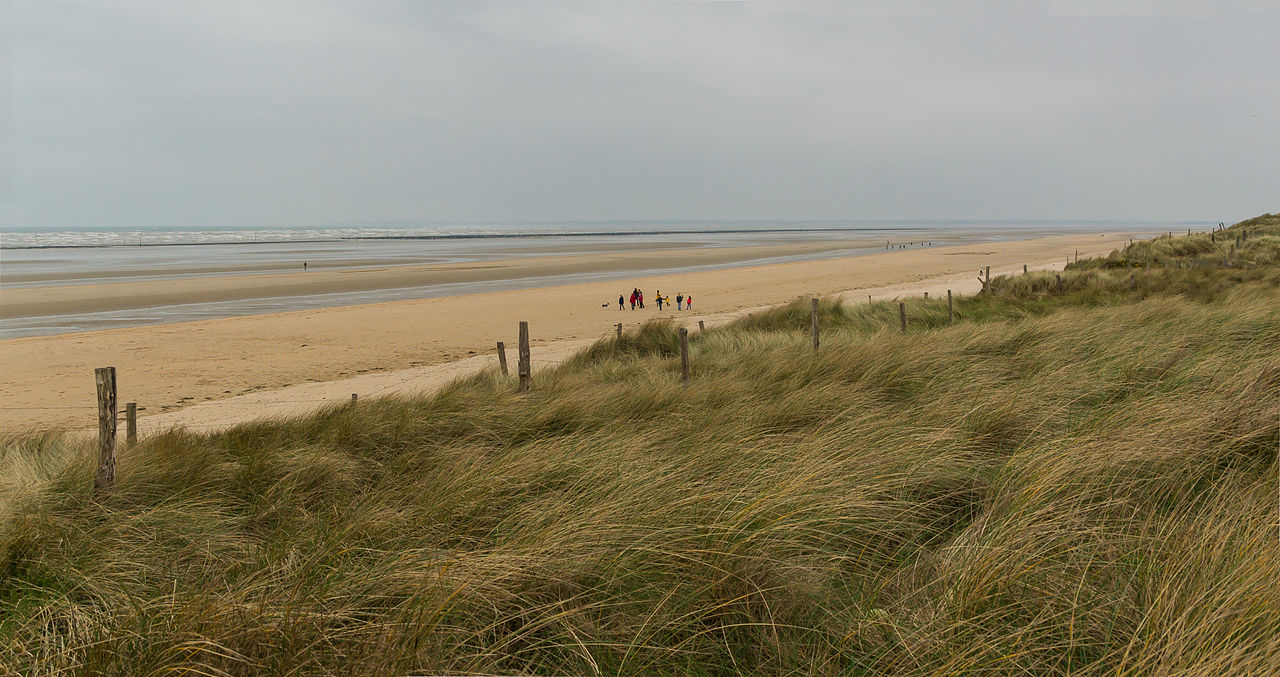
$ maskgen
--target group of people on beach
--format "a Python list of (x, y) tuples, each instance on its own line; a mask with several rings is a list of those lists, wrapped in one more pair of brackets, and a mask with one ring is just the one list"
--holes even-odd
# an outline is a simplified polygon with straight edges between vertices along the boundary
[[(629, 302), (632, 310), (637, 308), (644, 309), (644, 293), (637, 288), (633, 289), (629, 297)], [(681, 293), (676, 295), (676, 304), (678, 310), (692, 310), (692, 296)], [(671, 300), (671, 296), (663, 296), (659, 289), (656, 293), (656, 302), (659, 310), (662, 311), (664, 303), (669, 307)], [(618, 299), (618, 304), (619, 310), (624, 310), (628, 298), (624, 295), (620, 295)]]

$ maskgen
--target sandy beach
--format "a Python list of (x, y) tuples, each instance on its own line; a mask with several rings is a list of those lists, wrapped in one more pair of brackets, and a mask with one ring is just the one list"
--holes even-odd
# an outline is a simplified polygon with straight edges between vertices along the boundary
[[(361, 393), (363, 397), (422, 390), (489, 365), (496, 340), (515, 346), (518, 321), (529, 320), (536, 366), (550, 364), (611, 331), (618, 321), (632, 327), (654, 317), (678, 317), (694, 325), (700, 318), (714, 326), (752, 308), (777, 304), (805, 295), (891, 296), (931, 289), (973, 291), (977, 269), (991, 265), (993, 274), (1031, 268), (1060, 268), (1077, 249), (1081, 256), (1109, 253), (1129, 235), (1093, 233), (949, 247), (918, 248), (872, 255), (557, 286), (7, 340), (0, 343), (1, 397), (0, 428), (8, 431), (51, 427), (82, 429), (95, 423), (94, 367), (117, 366), (120, 402), (138, 401), (143, 430), (175, 425), (216, 426), (266, 415), (298, 413)], [(288, 294), (293, 285), (360, 285), (383, 276), (399, 276), (407, 285), (430, 275), (483, 276), (490, 263), (448, 264), (445, 271), (431, 266), (321, 272), (304, 281), (273, 276), (234, 276), (204, 279), (44, 287), (6, 291), (4, 305), (40, 304), (45, 310), (108, 303), (192, 302), (219, 293), (241, 294), (267, 283)], [(502, 262), (503, 266), (567, 269), (675, 267), (726, 255), (722, 249), (662, 252), (623, 252), (611, 257), (550, 257)], [(644, 311), (617, 310), (617, 295), (634, 287), (643, 288), (649, 301), (660, 288), (664, 295), (693, 294), (694, 311), (658, 310), (650, 301)]]

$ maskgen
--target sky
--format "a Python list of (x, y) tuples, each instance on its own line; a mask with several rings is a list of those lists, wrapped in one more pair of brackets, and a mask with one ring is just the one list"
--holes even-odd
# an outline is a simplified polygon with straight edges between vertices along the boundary
[(1117, 219), (1234, 221), (1280, 207), (1280, 2), (1112, 0), (899, 2), (458, 2), (290, 0), (144, 1), (0, 0), (0, 224), (15, 227), (284, 227), (371, 223), (602, 220)]

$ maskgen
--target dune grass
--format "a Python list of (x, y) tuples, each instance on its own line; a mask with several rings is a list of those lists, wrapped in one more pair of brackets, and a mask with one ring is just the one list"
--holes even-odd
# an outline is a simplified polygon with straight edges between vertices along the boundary
[(945, 301), (911, 300), (909, 332), (898, 331), (897, 304), (821, 304), (822, 349), (810, 351), (808, 302), (787, 305), (690, 338), (694, 380), (682, 388), (673, 327), (660, 321), (596, 344), (560, 368), (539, 373), (528, 396), (492, 372), (459, 381), (433, 397), (384, 399), (205, 435), (173, 430), (120, 452), (116, 491), (94, 500), (90, 447), (58, 435), (9, 437), (0, 444), (0, 672), (26, 674), (295, 674), (520, 673), (553, 674), (1267, 674), (1280, 665), (1280, 465), (1280, 219), (1265, 216), (1237, 246), (1234, 227), (1209, 247), (1162, 237), (1065, 271), (994, 279), (990, 293), (958, 299), (956, 324), (948, 325)]

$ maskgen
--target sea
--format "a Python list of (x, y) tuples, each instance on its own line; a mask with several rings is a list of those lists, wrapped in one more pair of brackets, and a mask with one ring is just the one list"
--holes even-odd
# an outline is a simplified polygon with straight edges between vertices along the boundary
[[(287, 228), (186, 228), (174, 227), (72, 228), (0, 227), (0, 339), (461, 294), (529, 288), (632, 277), (880, 253), (898, 246), (943, 246), (1094, 232), (1124, 233), (1139, 237), (1169, 230), (1208, 228), (1209, 221), (1023, 221), (945, 220), (825, 221), (630, 221), (416, 224), (396, 223)], [(310, 269), (325, 270), (495, 261), (518, 258), (718, 247), (736, 247), (733, 259), (703, 266), (667, 266), (565, 275), (521, 276), (475, 282), (282, 296), (263, 295), (209, 303), (188, 303), (96, 312), (15, 315), (4, 310), (4, 291), (22, 288), (245, 275), (296, 273), (304, 261)], [(754, 254), (761, 246), (807, 244), (805, 253), (783, 256)]]

